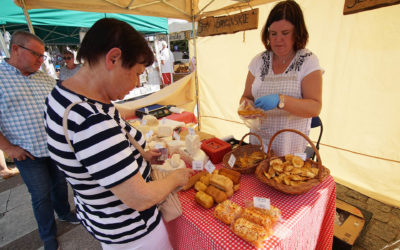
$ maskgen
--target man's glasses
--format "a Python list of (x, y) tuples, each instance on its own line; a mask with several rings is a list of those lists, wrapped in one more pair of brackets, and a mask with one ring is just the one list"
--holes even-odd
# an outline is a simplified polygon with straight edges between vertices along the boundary
[(71, 57), (63, 57), (64, 60), (71, 60), (73, 58)]
[(41, 59), (46, 60), (47, 58), (47, 56), (34, 51), (30, 49), (20, 45), (16, 45), (24, 49), (29, 51), (31, 54), (39, 59)]

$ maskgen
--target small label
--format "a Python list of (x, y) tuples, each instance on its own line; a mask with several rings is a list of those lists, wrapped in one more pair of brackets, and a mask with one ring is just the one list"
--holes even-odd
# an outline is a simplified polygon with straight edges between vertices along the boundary
[(203, 169), (203, 161), (193, 161), (192, 164), (192, 169), (195, 170), (202, 171)]
[(149, 114), (149, 112), (148, 108), (145, 108), (144, 110), (146, 114)]
[(259, 197), (253, 197), (253, 201), (254, 207), (257, 207), (258, 208), (270, 210), (270, 199)]
[(161, 120), (161, 124), (164, 124), (162, 125), (166, 124), (166, 118), (164, 118)]
[(234, 154), (230, 154), (232, 155), (229, 157), (228, 164), (232, 169), (236, 161), (236, 156), (235, 158)]
[(195, 135), (195, 132), (193, 128), (189, 127), (188, 130), (189, 135)]
[(180, 138), (179, 134), (175, 131), (173, 133), (173, 138), (176, 140), (180, 140)]
[(147, 120), (142, 120), (142, 125), (146, 125), (147, 124)]
[(210, 174), (212, 174), (215, 169), (215, 167), (210, 160), (206, 163), (205, 168)]
[(146, 139), (150, 138), (153, 134), (154, 133), (153, 130), (150, 130), (146, 135)]

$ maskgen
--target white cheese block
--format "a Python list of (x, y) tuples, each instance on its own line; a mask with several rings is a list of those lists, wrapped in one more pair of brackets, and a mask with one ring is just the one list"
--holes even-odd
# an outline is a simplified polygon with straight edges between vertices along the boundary
[(171, 140), (166, 142), (167, 144), (167, 146), (169, 154), (171, 154), (178, 153), (180, 148), (182, 148), (186, 145), (185, 144), (183, 141), (179, 140)]
[(158, 126), (159, 122), (155, 116), (151, 115), (144, 115), (142, 118), (142, 123), (145, 123), (145, 125), (152, 126)]
[(205, 164), (208, 160), (209, 158), (204, 151), (200, 149), (201, 150), (199, 150), (195, 153), (196, 154), (192, 156), (193, 161), (201, 161)]
[(191, 135), (190, 134), (186, 136), (185, 141), (185, 145), (186, 149), (191, 156), (193, 156), (197, 153), (196, 152), (200, 150), (200, 148), (201, 144), (199, 135), (195, 134)]
[(158, 128), (157, 132), (159, 137), (165, 137), (172, 136), (173, 131), (173, 127), (169, 125), (160, 124), (158, 127)]

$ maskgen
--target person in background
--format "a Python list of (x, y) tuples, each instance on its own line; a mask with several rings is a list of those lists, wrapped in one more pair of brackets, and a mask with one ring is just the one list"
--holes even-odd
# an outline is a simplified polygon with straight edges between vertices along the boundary
[[(319, 115), (322, 104), (322, 77), (323, 71), (315, 54), (305, 48), (309, 37), (300, 6), (294, 0), (280, 1), (271, 11), (264, 26), (261, 37), (267, 51), (259, 53), (250, 63), (244, 91), (240, 102), (246, 101), (250, 105), (254, 103), (255, 107), (260, 108), (267, 111), (267, 116), (261, 120), (261, 129), (257, 131), (252, 131), (262, 136), (264, 145), (268, 145), (273, 134), (282, 129), (295, 129), (308, 136), (311, 124), (311, 118)], [(272, 145), (272, 149), (276, 155), (280, 156), (288, 154), (304, 153), (307, 143), (302, 137), (294, 133), (285, 132), (277, 136)], [(249, 139), (252, 144), (257, 144), (258, 140), (253, 137)]]
[(0, 177), (4, 178), (2, 179), (7, 179), (19, 174), (19, 172), (17, 168), (8, 168), (3, 151), (0, 150)]
[(38, 70), (45, 59), (43, 42), (39, 37), (24, 31), (17, 31), (13, 34), (10, 44), (10, 58), (0, 63), (0, 149), (13, 159), (31, 195), (32, 205), (40, 236), (44, 244), (44, 250), (58, 249), (56, 224), (54, 216), (54, 211), (60, 220), (75, 224), (79, 223), (74, 213), (71, 212), (68, 200), (68, 190), (64, 174), (58, 169), (50, 158), (47, 147), (46, 134), (43, 122), (43, 111), (45, 99), (55, 84), (55, 79), (43, 72)]
[[(47, 139), (50, 155), (57, 165), (65, 174), (74, 191), (74, 198), (78, 217), (88, 232), (101, 242), (103, 249), (172, 249), (165, 226), (157, 206), (162, 201), (175, 189), (186, 184), (193, 170), (187, 168), (174, 171), (163, 180), (151, 181), (151, 163), (162, 154), (157, 150), (143, 152), (143, 156), (131, 143), (129, 136), (134, 138), (144, 149), (146, 141), (142, 133), (131, 126), (122, 119), (123, 114), (116, 109), (112, 101), (121, 99), (133, 89), (139, 86), (139, 77), (154, 60), (154, 55), (143, 36), (127, 23), (113, 18), (103, 18), (96, 22), (85, 35), (76, 59), (85, 61), (83, 66), (75, 75), (59, 84), (54, 88), (46, 100), (45, 117), (45, 124), (47, 132)], [(68, 125), (67, 132), (63, 127), (64, 115)], [(67, 106), (74, 104), (69, 112), (65, 113)], [(65, 134), (69, 136), (69, 144)]]
[(73, 52), (66, 50), (63, 54), (63, 58), (65, 62), (65, 65), (60, 68), (60, 71), (59, 76), (61, 81), (63, 81), (71, 77), (72, 76), (80, 69), (81, 65), (82, 64), (75, 64), (75, 60)]
[(161, 40), (161, 44), (162, 48), (160, 52), (161, 70), (162, 76), (162, 80), (164, 85), (168, 85), (172, 83), (173, 82), (174, 64), (174, 56), (168, 47), (166, 42)]

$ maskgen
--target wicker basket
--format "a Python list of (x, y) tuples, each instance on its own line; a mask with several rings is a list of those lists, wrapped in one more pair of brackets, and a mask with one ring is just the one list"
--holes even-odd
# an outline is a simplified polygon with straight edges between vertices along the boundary
[[(223, 158), (223, 163), (224, 167), (234, 170), (243, 174), (249, 174), (254, 173), (257, 166), (258, 166), (259, 162), (247, 167), (237, 167), (236, 165), (232, 167), (228, 164), (228, 162), (232, 154), (234, 155), (236, 159), (237, 159), (246, 154), (249, 155), (255, 152), (259, 151), (264, 153), (264, 158), (265, 160), (267, 155), (264, 152), (264, 146), (262, 140), (260, 136), (254, 133), (246, 133), (242, 138), (240, 142), (238, 147), (237, 147), (233, 150), (225, 154)], [(252, 135), (256, 137), (260, 142), (260, 145), (250, 145), (252, 144), (242, 146), (243, 141), (247, 135)]]
[[(310, 189), (324, 181), (330, 174), (330, 170), (323, 166), (319, 153), (315, 146), (312, 142), (307, 136), (300, 132), (296, 130), (290, 129), (284, 129), (275, 133), (272, 137), (268, 145), (267, 158), (259, 164), (256, 170), (256, 175), (259, 180), (264, 183), (268, 185), (281, 192), (288, 194), (302, 194), (310, 190)], [(307, 162), (311, 163), (313, 167), (319, 167), (318, 175), (313, 178), (309, 179), (303, 183), (296, 186), (290, 186), (283, 183), (279, 183), (272, 179), (268, 179), (264, 174), (264, 172), (268, 172), (270, 166), (269, 162), (274, 159), (279, 158), (284, 161), (285, 157), (273, 157), (270, 152), (272, 143), (276, 136), (283, 132), (293, 132), (298, 134), (305, 138), (312, 147), (317, 157), (317, 162), (310, 159), (306, 159)]]

